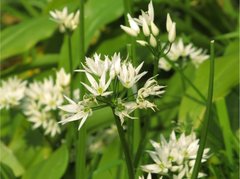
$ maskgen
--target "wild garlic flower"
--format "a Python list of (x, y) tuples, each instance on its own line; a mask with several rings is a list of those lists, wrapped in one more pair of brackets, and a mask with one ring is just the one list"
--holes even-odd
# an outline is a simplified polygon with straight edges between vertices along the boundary
[[(159, 143), (151, 141), (152, 146), (154, 147), (155, 151), (147, 151), (152, 159), (155, 163), (153, 164), (145, 165), (141, 167), (143, 171), (152, 173), (156, 173), (164, 177), (165, 175), (169, 176), (173, 178), (188, 178), (191, 176), (195, 161), (197, 156), (197, 152), (199, 147), (199, 141), (196, 137), (195, 133), (191, 133), (191, 134), (187, 136), (183, 134), (177, 139), (174, 131), (170, 134), (170, 138), (168, 142), (162, 135), (161, 138), (161, 142)], [(202, 162), (204, 162), (209, 158), (208, 151), (209, 153), (209, 148), (204, 149), (204, 153), (202, 158)], [(198, 177), (205, 176), (202, 172)]]
[(134, 84), (138, 82), (138, 80), (142, 78), (142, 76), (144, 76), (147, 72), (145, 71), (139, 74), (140, 71), (143, 65), (143, 61), (137, 68), (134, 68), (132, 64), (130, 62), (126, 62), (122, 64), (120, 68), (120, 72), (118, 76), (119, 79), (124, 87), (129, 88), (131, 88)]
[(106, 96), (111, 94), (113, 92), (111, 91), (106, 91), (108, 88), (110, 84), (112, 79), (110, 77), (107, 82), (106, 79), (106, 72), (103, 72), (103, 73), (100, 78), (99, 81), (99, 83), (97, 83), (93, 76), (88, 73), (86, 73), (87, 78), (89, 82), (91, 85), (91, 87), (88, 85), (82, 82), (81, 82), (89, 92), (90, 92), (95, 96)]
[(58, 109), (58, 106), (62, 105), (64, 101), (63, 94), (69, 94), (70, 73), (69, 75), (62, 69), (56, 72), (56, 77), (55, 81), (52, 77), (46, 78), (42, 81), (35, 81), (30, 84), (26, 90), (25, 95), (26, 93), (26, 99), (24, 103), (23, 109), (28, 121), (33, 123), (33, 129), (41, 127), (44, 129), (45, 135), (49, 135), (52, 137), (60, 133), (60, 129), (58, 121), (63, 117), (61, 113)]
[(78, 10), (75, 14), (73, 13), (68, 14), (68, 10), (67, 7), (64, 7), (62, 11), (56, 10), (54, 11), (50, 11), (51, 19), (56, 22), (59, 26), (59, 28), (60, 32), (64, 33), (69, 31), (69, 32), (73, 31), (77, 28), (79, 21), (79, 15), (80, 11)]
[[(138, 43), (143, 46), (150, 46), (151, 48), (158, 49), (158, 47), (161, 47), (159, 38), (159, 29), (154, 22), (154, 10), (152, 0), (148, 5), (148, 11), (144, 12), (142, 9), (141, 14), (138, 18), (133, 18), (129, 13), (127, 16), (130, 27), (122, 25), (120, 26), (125, 32), (131, 36), (138, 37), (141, 32), (144, 36), (144, 39), (137, 39), (137, 43)], [(176, 34), (176, 23), (172, 21), (169, 14), (167, 16), (166, 26), (168, 34), (168, 39), (169, 43), (171, 43), (175, 40)]]
[(105, 56), (102, 59), (100, 54), (94, 54), (93, 58), (86, 58), (86, 63), (82, 65), (84, 69), (75, 70), (79, 72), (85, 73), (87, 81), (81, 83), (87, 90), (85, 94), (84, 93), (85, 99), (84, 100), (76, 102), (73, 100), (66, 97), (67, 101), (71, 104), (60, 106), (59, 108), (68, 113), (66, 118), (59, 123), (65, 124), (69, 122), (77, 120), (81, 120), (79, 128), (80, 129), (86, 120), (92, 113), (96, 109), (108, 106), (112, 108), (114, 112), (119, 118), (122, 125), (126, 118), (135, 119), (131, 114), (134, 110), (139, 109), (150, 109), (154, 110), (158, 107), (151, 101), (153, 99), (146, 99), (150, 96), (159, 96), (164, 93), (163, 86), (158, 85), (156, 80), (152, 78), (149, 79), (142, 88), (139, 89), (138, 92), (130, 97), (126, 96), (129, 89), (137, 86), (137, 82), (148, 72), (140, 72), (143, 65), (143, 62), (135, 68), (132, 63), (127, 60), (129, 59), (122, 60), (119, 53), (115, 53), (112, 57)]
[(7, 109), (18, 106), (19, 105), (21, 100), (25, 97), (25, 93), (27, 81), (23, 81), (15, 76), (16, 77), (12, 77), (6, 80), (1, 81), (0, 92), (1, 93), (0, 98), (0, 109), (4, 109), (3, 108)]
[(70, 104), (62, 105), (64, 106), (59, 106), (59, 108), (66, 112), (70, 113), (67, 118), (62, 119), (59, 123), (66, 124), (66, 123), (78, 120), (82, 120), (81, 121), (79, 125), (78, 129), (80, 129), (85, 122), (88, 117), (92, 115), (92, 109), (88, 106), (90, 105), (89, 102), (91, 102), (87, 99), (83, 100), (78, 103), (75, 102), (69, 98), (65, 96), (65, 97), (69, 103)]
[[(189, 45), (184, 45), (183, 40), (180, 38), (177, 42), (173, 43), (170, 50), (167, 55), (168, 58), (179, 66), (184, 67), (189, 59), (193, 65), (197, 68), (200, 67), (198, 66), (210, 57), (208, 56), (210, 55), (206, 54), (206, 51), (200, 48), (195, 47), (192, 43), (187, 44)], [(172, 67), (170, 63), (164, 58), (166, 57), (162, 57), (159, 61), (159, 68), (165, 70), (165, 71), (169, 71)]]
[[(145, 179), (152, 179), (151, 173), (148, 173), (147, 178)], [(139, 179), (144, 179), (144, 176), (139, 176)], [(161, 178), (160, 177), (160, 179), (161, 179)]]

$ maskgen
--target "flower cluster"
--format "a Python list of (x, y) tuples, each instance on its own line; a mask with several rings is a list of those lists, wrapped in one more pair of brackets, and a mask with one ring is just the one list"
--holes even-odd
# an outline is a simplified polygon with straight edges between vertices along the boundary
[(8, 109), (16, 106), (20, 104), (20, 101), (24, 98), (24, 94), (26, 89), (26, 86), (27, 82), (21, 80), (16, 77), (13, 77), (6, 80), (1, 82), (0, 91), (0, 109), (4, 109), (2, 108)]
[[(147, 12), (141, 11), (143, 13), (138, 17), (140, 18), (132, 18), (130, 14), (127, 15), (130, 27), (121, 25), (120, 27), (128, 34), (135, 37), (137, 37), (140, 35), (141, 31), (145, 38), (137, 41), (140, 45), (145, 46), (150, 46), (154, 48), (158, 48), (162, 46), (159, 46), (159, 29), (154, 22), (154, 11), (152, 1), (151, 1), (148, 6), (148, 10)], [(175, 39), (176, 35), (176, 23), (172, 21), (169, 14), (167, 15), (166, 28), (166, 29), (168, 33), (168, 40), (171, 44)]]
[(57, 72), (55, 81), (51, 77), (47, 79), (47, 78), (42, 81), (36, 81), (30, 84), (26, 91), (26, 98), (25, 102), (23, 106), (24, 114), (28, 117), (27, 120), (34, 123), (33, 128), (37, 128), (42, 127), (44, 130), (46, 135), (54, 136), (58, 133), (60, 133), (60, 130), (57, 119), (63, 115), (58, 112), (58, 106), (63, 104), (64, 100), (63, 94), (65, 93), (69, 94), (69, 90), (68, 88), (70, 81), (70, 74), (66, 74), (64, 70), (62, 69)]
[(67, 31), (71, 32), (72, 31), (76, 29), (78, 25), (79, 21), (79, 15), (80, 11), (78, 10), (75, 14), (73, 13), (68, 14), (68, 10), (67, 7), (64, 7), (62, 11), (56, 10), (54, 11), (50, 11), (50, 15), (53, 17), (51, 19), (56, 22), (59, 26), (59, 28), (60, 32), (65, 33)]
[[(162, 176), (168, 176), (171, 178), (178, 179), (187, 178), (191, 178), (191, 176), (197, 155), (197, 153), (199, 146), (199, 141), (194, 133), (187, 136), (183, 134), (177, 139), (174, 131), (173, 131), (168, 142), (166, 140), (162, 135), (161, 138), (161, 142), (159, 143), (151, 141), (152, 146), (154, 147), (155, 151), (147, 151), (155, 163), (147, 165), (142, 166), (143, 171), (160, 174), (158, 175)], [(209, 157), (208, 153), (210, 148), (205, 148), (201, 162), (205, 162)], [(205, 176), (205, 173), (199, 173), (198, 178)]]
[(126, 117), (127, 118), (135, 118), (130, 116), (133, 111), (137, 109), (145, 109), (150, 108), (154, 110), (157, 106), (155, 104), (149, 101), (148, 96), (158, 96), (165, 92), (163, 90), (164, 87), (157, 84), (157, 81), (152, 78), (149, 79), (142, 88), (139, 89), (136, 94), (134, 94), (130, 97), (126, 95), (128, 93), (128, 89), (135, 87), (137, 82), (148, 72), (140, 72), (143, 65), (143, 63), (136, 67), (133, 66), (127, 59), (123, 61), (121, 59), (120, 54), (115, 53), (112, 57), (105, 56), (104, 59), (101, 59), (101, 55), (96, 54), (91, 58), (86, 58), (86, 63), (82, 65), (83, 69), (76, 71), (85, 73), (89, 83), (85, 83), (81, 82), (84, 86), (90, 93), (85, 94), (83, 100), (77, 103), (70, 99), (66, 97), (69, 103), (69, 104), (58, 107), (66, 112), (70, 113), (68, 117), (62, 120), (61, 123), (65, 124), (65, 123), (81, 119), (79, 130), (87, 118), (87, 117), (91, 115), (93, 110), (98, 107), (107, 105), (114, 109), (115, 114), (120, 118), (122, 125)]
[[(195, 46), (191, 43), (185, 46), (182, 39), (177, 40), (179, 41), (173, 43), (171, 46), (170, 51), (167, 53), (167, 58), (175, 63), (180, 66), (185, 66), (186, 63), (189, 58), (196, 68), (200, 67), (198, 66), (210, 57), (208, 56), (210, 55), (206, 54), (206, 51), (200, 48), (194, 47)], [(170, 63), (165, 59), (166, 57), (162, 57), (159, 61), (159, 68), (165, 70), (165, 71), (169, 71), (172, 67)]]

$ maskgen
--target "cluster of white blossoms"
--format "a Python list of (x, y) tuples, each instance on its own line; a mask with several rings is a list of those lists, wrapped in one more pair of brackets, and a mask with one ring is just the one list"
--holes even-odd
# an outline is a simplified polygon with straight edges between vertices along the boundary
[[(152, 159), (156, 163), (147, 165), (141, 166), (142, 170), (146, 172), (159, 174), (159, 176), (167, 176), (174, 179), (180, 179), (187, 178), (187, 179), (191, 178), (192, 173), (195, 162), (197, 156), (197, 152), (199, 147), (199, 139), (196, 139), (195, 133), (191, 133), (191, 134), (187, 136), (183, 133), (177, 140), (174, 130), (170, 136), (168, 143), (162, 135), (161, 137), (161, 142), (159, 143), (151, 141), (152, 146), (154, 147), (155, 151), (147, 151)], [(204, 151), (203, 156), (200, 162), (205, 162), (209, 157), (208, 153), (210, 149), (206, 148)], [(206, 175), (200, 172), (198, 175), (198, 178), (204, 177)]]
[[(183, 41), (181, 38), (176, 42), (174, 42), (171, 46), (170, 50), (167, 54), (167, 58), (173, 62), (178, 65), (185, 66), (187, 60), (191, 60), (191, 61), (196, 68), (198, 68), (201, 63), (202, 63), (210, 57), (208, 56), (210, 55), (206, 54), (206, 51), (200, 48), (194, 47), (195, 46), (191, 43), (187, 44), (189, 45), (184, 45)], [(169, 71), (172, 67), (172, 65), (164, 58), (166, 57), (162, 57), (159, 61), (159, 68), (165, 70), (165, 71)]]
[(27, 82), (20, 79), (16, 77), (11, 77), (13, 78), (10, 78), (5, 81), (6, 80), (1, 81), (0, 92), (0, 109), (4, 109), (3, 108), (7, 109), (18, 106), (23, 98), (25, 93), (26, 87)]
[[(120, 27), (128, 34), (132, 36), (137, 37), (142, 33), (144, 35), (144, 39), (138, 40), (137, 41), (140, 45), (145, 46), (150, 46), (154, 48), (158, 48), (159, 46), (159, 29), (154, 22), (154, 11), (152, 1), (151, 1), (148, 6), (148, 10), (147, 12), (141, 11), (143, 13), (138, 17), (140, 18), (132, 18), (130, 14), (127, 15), (130, 27), (121, 25)], [(169, 14), (167, 15), (166, 28), (166, 29), (168, 33), (168, 40), (171, 44), (175, 39), (176, 35), (176, 23), (172, 21)]]
[(70, 74), (64, 73), (66, 72), (62, 69), (56, 73), (56, 80), (54, 81), (52, 77), (46, 78), (42, 81), (36, 81), (30, 84), (26, 91), (26, 99), (23, 106), (24, 113), (27, 117), (27, 120), (33, 123), (33, 128), (35, 129), (41, 127), (43, 128), (46, 135), (53, 137), (60, 132), (60, 128), (58, 123), (58, 119), (61, 119), (63, 114), (60, 113), (57, 107), (64, 103), (64, 99), (63, 94), (69, 94)]
[(67, 31), (71, 32), (72, 31), (76, 29), (78, 25), (79, 21), (79, 15), (80, 11), (78, 10), (75, 14), (73, 13), (68, 14), (68, 10), (67, 7), (64, 7), (62, 11), (57, 10), (53, 11), (50, 11), (51, 19), (56, 22), (59, 26), (59, 28), (60, 32), (65, 33)]
[(105, 56), (104, 59), (101, 59), (101, 55), (96, 54), (91, 58), (86, 58), (86, 63), (82, 65), (83, 69), (76, 71), (85, 73), (88, 81), (88, 83), (81, 82), (84, 87), (90, 92), (85, 94), (82, 101), (76, 102), (66, 97), (69, 103), (69, 104), (61, 106), (59, 108), (69, 113), (68, 117), (60, 122), (64, 124), (72, 121), (81, 120), (79, 127), (80, 129), (88, 117), (92, 115), (92, 111), (100, 106), (109, 106), (114, 109), (115, 114), (120, 118), (122, 125), (125, 118), (135, 118), (129, 115), (135, 110), (138, 109), (145, 109), (150, 108), (154, 110), (157, 106), (155, 104), (149, 101), (148, 96), (159, 96), (164, 93), (163, 86), (158, 85), (156, 80), (153, 78), (148, 79), (144, 86), (138, 90), (136, 94), (133, 94), (130, 98), (126, 95), (129, 89), (136, 87), (136, 83), (148, 72), (140, 72), (143, 65), (143, 61), (138, 67), (134, 67), (130, 61), (126, 60), (121, 60), (120, 54), (115, 53), (112, 57)]

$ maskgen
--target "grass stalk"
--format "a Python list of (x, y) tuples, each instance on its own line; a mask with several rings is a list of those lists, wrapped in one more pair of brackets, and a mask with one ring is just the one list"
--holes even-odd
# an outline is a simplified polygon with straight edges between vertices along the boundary
[(201, 161), (205, 146), (207, 137), (209, 122), (209, 121), (211, 117), (212, 101), (213, 93), (214, 75), (214, 41), (211, 41), (210, 46), (211, 57), (210, 58), (210, 64), (209, 83), (208, 94), (207, 103), (205, 117), (203, 123), (201, 131), (200, 145), (198, 151), (197, 156), (192, 174), (191, 179), (196, 179), (198, 178), (198, 174), (201, 166)]

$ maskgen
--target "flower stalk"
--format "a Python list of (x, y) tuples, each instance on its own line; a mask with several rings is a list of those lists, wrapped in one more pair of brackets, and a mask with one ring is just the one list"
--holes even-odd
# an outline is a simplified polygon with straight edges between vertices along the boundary
[(209, 121), (211, 116), (212, 104), (213, 91), (214, 79), (214, 41), (211, 41), (210, 46), (210, 65), (209, 82), (208, 95), (207, 102), (207, 106), (205, 116), (202, 127), (200, 142), (199, 150), (198, 151), (196, 161), (194, 166), (193, 173), (191, 179), (197, 179), (198, 177), (199, 171), (201, 164), (202, 157), (203, 155), (204, 149), (206, 142), (208, 131)]
[(117, 128), (121, 143), (121, 144), (124, 154), (126, 161), (127, 168), (128, 172), (129, 179), (134, 179), (134, 169), (132, 160), (128, 144), (127, 143), (123, 129), (121, 125), (119, 117), (115, 115), (115, 110), (113, 107), (112, 110), (114, 115), (115, 121)]

